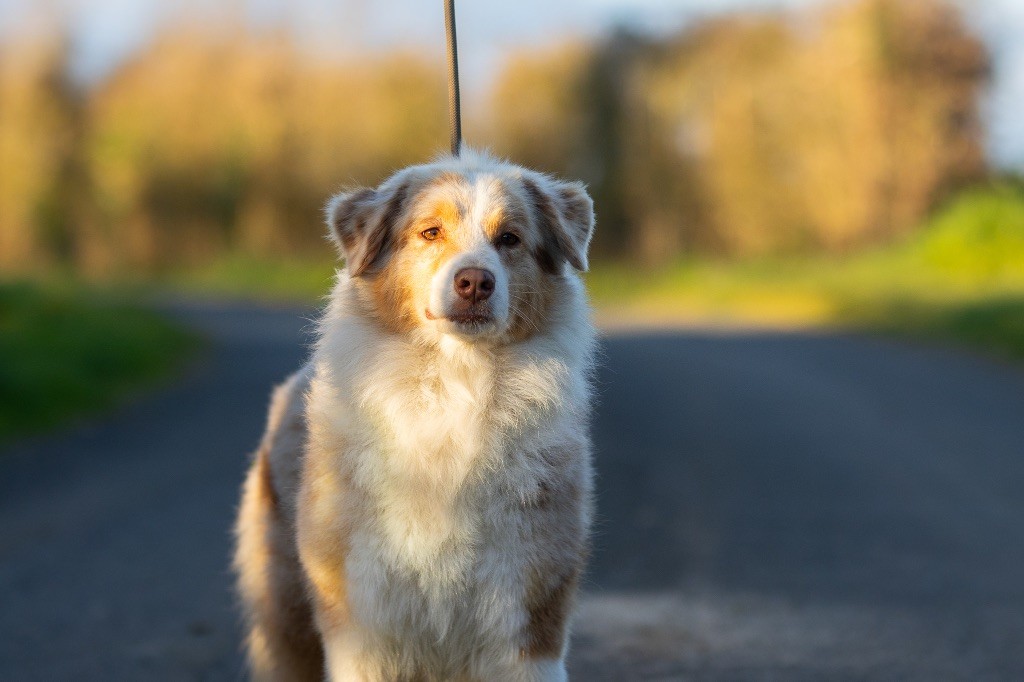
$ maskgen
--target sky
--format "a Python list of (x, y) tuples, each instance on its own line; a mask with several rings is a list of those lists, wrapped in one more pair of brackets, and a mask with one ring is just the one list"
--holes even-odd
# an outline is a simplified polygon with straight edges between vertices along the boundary
[[(51, 8), (69, 28), (73, 38), (76, 74), (85, 81), (100, 77), (141, 46), (167, 21), (181, 16), (205, 18), (221, 13), (244, 12), (254, 24), (287, 24), (315, 48), (343, 51), (386, 49), (396, 45), (417, 46), (440, 55), (444, 38), (442, 3), (435, 0), (0, 0), (0, 32), (27, 30), (40, 7)], [(457, 3), (461, 69), (470, 95), (483, 90), (493, 77), (505, 54), (528, 45), (539, 45), (570, 35), (590, 38), (621, 24), (652, 32), (670, 32), (702, 17), (729, 11), (748, 9), (800, 8), (824, 3), (830, 0), (515, 0), (462, 0)], [(1024, 170), (1024, 60), (1024, 0), (957, 0), (994, 55), (994, 81), (984, 107), (988, 121), (990, 157), (999, 165)]]

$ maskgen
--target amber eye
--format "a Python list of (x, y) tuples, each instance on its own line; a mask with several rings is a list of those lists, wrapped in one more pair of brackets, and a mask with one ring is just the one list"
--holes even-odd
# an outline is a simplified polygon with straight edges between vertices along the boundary
[(503, 246), (511, 247), (516, 245), (520, 243), (520, 238), (515, 234), (511, 232), (504, 232), (499, 238), (499, 243)]
[(433, 227), (425, 230), (420, 233), (423, 238), (428, 241), (433, 241), (437, 239), (440, 235), (441, 230), (437, 227)]

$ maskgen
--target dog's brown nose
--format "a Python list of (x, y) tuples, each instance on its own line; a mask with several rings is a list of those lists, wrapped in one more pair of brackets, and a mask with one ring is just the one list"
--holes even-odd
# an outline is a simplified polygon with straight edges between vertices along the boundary
[(495, 286), (495, 277), (490, 271), (478, 268), (464, 268), (456, 273), (454, 280), (455, 291), (460, 297), (473, 303), (488, 299), (493, 293)]

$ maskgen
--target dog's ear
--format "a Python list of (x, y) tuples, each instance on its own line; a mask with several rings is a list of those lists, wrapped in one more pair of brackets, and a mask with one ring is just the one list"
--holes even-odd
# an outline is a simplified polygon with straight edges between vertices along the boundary
[(346, 264), (350, 276), (356, 277), (365, 273), (371, 265), (384, 255), (393, 236), (396, 227), (404, 212), (408, 188), (407, 184), (402, 183), (391, 186), (384, 185), (376, 189), (361, 189), (338, 194), (331, 198), (326, 207), (326, 216), (330, 234)]
[(525, 176), (522, 181), (531, 201), (545, 239), (540, 261), (545, 268), (554, 271), (559, 259), (563, 259), (578, 271), (586, 271), (588, 267), (588, 250), (594, 228), (594, 216), (593, 203), (582, 183), (554, 180), (544, 176), (535, 177)]

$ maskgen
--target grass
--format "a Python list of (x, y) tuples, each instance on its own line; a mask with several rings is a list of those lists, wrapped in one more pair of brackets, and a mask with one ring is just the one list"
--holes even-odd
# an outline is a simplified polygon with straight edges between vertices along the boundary
[(262, 259), (239, 255), (227, 257), (201, 267), (172, 273), (157, 279), (155, 283), (158, 287), (169, 288), (189, 294), (212, 295), (281, 302), (298, 302), (307, 303), (317, 301), (328, 293), (337, 265), (330, 257), (333, 252), (329, 252), (323, 260), (315, 261), (290, 258), (275, 260)]
[(588, 281), (600, 317), (611, 323), (726, 325), (780, 328), (846, 328), (926, 340), (935, 340), (973, 347), (998, 356), (1024, 360), (1024, 283), (1005, 278), (958, 283), (937, 273), (902, 268), (899, 259), (860, 259), (845, 261), (811, 260), (741, 265), (706, 263), (685, 263), (644, 275), (642, 285), (636, 275), (621, 273), (619, 267), (595, 269)]
[(112, 295), (86, 294), (69, 285), (0, 281), (0, 440), (49, 428), (73, 417), (108, 408), (139, 387), (168, 376), (195, 345), (193, 337), (158, 315), (127, 303)]
[(839, 326), (968, 345), (1005, 357), (1024, 359), (1024, 190), (1016, 184), (1002, 183), (966, 191), (941, 210), (905, 243), (845, 258), (810, 257), (742, 263), (691, 261), (644, 273), (620, 265), (595, 268), (587, 282), (598, 308), (608, 317), (651, 322), (686, 322), (801, 327)]

